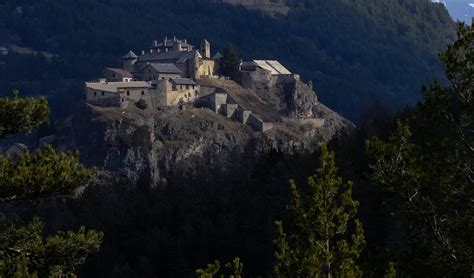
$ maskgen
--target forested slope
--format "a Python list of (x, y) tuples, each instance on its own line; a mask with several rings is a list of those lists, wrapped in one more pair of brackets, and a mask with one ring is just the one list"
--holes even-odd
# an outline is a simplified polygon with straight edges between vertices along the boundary
[(257, 11), (250, 11), (242, 7), (212, 3), (205, 0), (65, 0), (61, 1), (5, 0), (0, 5), (0, 44), (9, 42), (57, 54), (58, 58), (50, 62), (15, 56), (8, 57), (5, 66), (0, 67), (0, 88), (3, 95), (13, 88), (20, 88), (24, 93), (48, 95), (57, 116), (67, 115), (81, 94), (81, 81), (96, 77), (103, 66), (119, 64), (118, 58), (130, 49), (139, 51), (149, 45), (152, 39), (174, 35), (185, 38), (197, 45), (204, 36), (213, 43), (213, 51), (220, 49), (228, 42), (234, 43), (245, 59), (278, 59), (294, 72), (301, 73), (304, 80), (314, 80), (321, 101), (350, 119), (357, 119), (361, 112), (376, 101), (388, 103), (392, 108), (399, 108), (418, 99), (420, 86), (436, 77), (443, 78), (442, 69), (435, 54), (446, 45), (453, 33), (453, 23), (444, 7), (426, 0), (381, 1), (375, 0), (287, 0), (290, 10), (288, 16), (269, 16)]

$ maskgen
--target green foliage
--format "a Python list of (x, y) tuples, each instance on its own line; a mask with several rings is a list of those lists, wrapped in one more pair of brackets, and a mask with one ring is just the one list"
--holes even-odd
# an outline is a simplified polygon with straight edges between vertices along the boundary
[(419, 105), (419, 109), (413, 118), (404, 123), (399, 123), (396, 131), (388, 140), (372, 139), (368, 144), (369, 153), (374, 157), (371, 166), (373, 172), (373, 183), (390, 194), (391, 205), (387, 208), (396, 215), (403, 225), (409, 247), (399, 270), (417, 276), (446, 277), (454, 274), (469, 277), (474, 259), (474, 202), (474, 128), (474, 106), (472, 92), (474, 85), (474, 30), (461, 24), (458, 33), (458, 40), (441, 55), (450, 83), (450, 87), (444, 87), (437, 83), (423, 89), (425, 101)]
[(80, 162), (78, 153), (69, 153), (57, 152), (49, 145), (44, 148), (38, 150), (32, 154), (26, 153), (14, 158), (6, 157), (0, 154), (0, 201), (8, 201), (40, 198), (51, 195), (65, 194), (69, 194), (78, 187), (86, 185), (93, 176), (94, 170), (85, 168)]
[(7, 135), (20, 132), (25, 133), (29, 133), (33, 129), (37, 127), (47, 119), (49, 112), (48, 104), (45, 98), (36, 99), (32, 98), (21, 98), (16, 90), (11, 97), (0, 98), (0, 139)]
[(396, 268), (395, 267), (395, 263), (391, 262), (389, 263), (389, 267), (386, 272), (384, 276), (384, 278), (397, 278)]
[(240, 74), (240, 67), (241, 59), (237, 51), (233, 45), (229, 43), (224, 49), (222, 53), (223, 56), (220, 62), (220, 73), (225, 76), (229, 77), (234, 80), (239, 80)]
[(54, 277), (66, 277), (74, 272), (77, 266), (84, 263), (85, 259), (90, 255), (98, 251), (102, 240), (103, 234), (92, 230), (86, 231), (83, 226), (76, 232), (60, 232), (54, 235), (46, 237), (43, 236), (43, 224), (37, 217), (30, 223), (24, 226), (18, 226), (10, 221), (4, 216), (0, 214), (0, 261), (4, 262), (6, 266), (3, 272), (6, 277), (10, 277), (13, 273), (13, 277), (35, 277), (34, 273), (31, 275), (27, 274), (31, 270), (43, 277), (47, 276)]
[(138, 109), (146, 110), (148, 106), (145, 100), (141, 99), (135, 103), (136, 107), (140, 108)]
[[(278, 277), (361, 277), (362, 273), (357, 264), (361, 252), (365, 245), (365, 240), (361, 223), (355, 218), (359, 203), (352, 199), (352, 186), (350, 182), (344, 185), (341, 178), (337, 176), (337, 169), (335, 165), (334, 153), (327, 150), (327, 146), (323, 145), (321, 149), (320, 162), (320, 167), (313, 176), (308, 178), (308, 188), (306, 193), (299, 192), (294, 181), (290, 181), (292, 196), (291, 202), (288, 206), (289, 215), (292, 222), (289, 235), (284, 232), (282, 221), (277, 222), (278, 232), (278, 237), (275, 241), (277, 248), (275, 255), (276, 259), (275, 272)], [(355, 226), (355, 231), (351, 234), (349, 228), (352, 221)]]
[[(212, 278), (216, 276), (221, 271), (220, 262), (216, 260), (213, 264), (208, 264), (206, 269), (200, 269), (196, 270), (196, 273), (197, 277), (202, 278)], [(227, 270), (229, 273), (228, 277), (231, 278), (241, 278), (242, 276), (243, 265), (240, 261), (240, 258), (237, 257), (231, 262), (226, 263), (225, 266)], [(221, 273), (219, 277), (223, 278), (225, 273)]]
[[(84, 263), (87, 256), (98, 251), (103, 235), (93, 230), (87, 231), (82, 227), (76, 232), (60, 232), (55, 235), (43, 237), (43, 223), (37, 218), (25, 226), (17, 226), (0, 213), (0, 277), (37, 277), (36, 272), (42, 277), (70, 277), (77, 266)], [(88, 183), (95, 170), (87, 169), (79, 162), (79, 153), (70, 153), (56, 152), (50, 145), (31, 154), (25, 153), (15, 157), (6, 157), (0, 153), (0, 204), (20, 200), (33, 200), (53, 195), (64, 194), (71, 194), (73, 190)], [(29, 132), (43, 123), (47, 118), (49, 110), (45, 99), (36, 100), (20, 98), (17, 92), (10, 98), (0, 98), (0, 137), (17, 132)], [(31, 275), (29, 269), (35, 271)]]

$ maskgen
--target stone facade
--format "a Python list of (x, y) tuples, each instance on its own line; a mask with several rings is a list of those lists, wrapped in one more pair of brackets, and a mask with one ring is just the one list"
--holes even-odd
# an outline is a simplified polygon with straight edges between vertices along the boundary
[(182, 73), (180, 69), (178, 68), (173, 64), (149, 64), (143, 69), (140, 76), (141, 78), (139, 79), (146, 81), (151, 81), (174, 79), (182, 78)]
[[(199, 96), (200, 86), (188, 78), (187, 82), (177, 82), (175, 78), (170, 80), (161, 80), (157, 82), (151, 90), (151, 95), (156, 98), (157, 106), (177, 106), (181, 104), (190, 103), (194, 102)], [(187, 84), (180, 84), (185, 83)]]
[(86, 82), (86, 101), (92, 105), (101, 106), (124, 107), (130, 102), (136, 102), (142, 99), (151, 104), (152, 100), (150, 94), (150, 86), (148, 83), (139, 81), (125, 82), (109, 82), (102, 80), (95, 82)]

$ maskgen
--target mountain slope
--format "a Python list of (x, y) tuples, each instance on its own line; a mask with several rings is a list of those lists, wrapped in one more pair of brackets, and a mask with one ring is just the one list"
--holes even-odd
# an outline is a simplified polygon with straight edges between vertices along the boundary
[[(58, 60), (41, 65), (41, 70), (29, 65), (27, 61), (20, 63), (14, 59), (8, 60), (5, 70), (10, 74), (0, 74), (0, 89), (4, 92), (16, 87), (29, 94), (50, 95), (54, 109), (64, 109), (63, 114), (67, 114), (67, 105), (72, 105), (81, 95), (80, 81), (96, 77), (102, 67), (118, 64), (120, 56), (130, 49), (139, 51), (147, 46), (154, 39), (172, 35), (185, 38), (197, 45), (203, 37), (212, 42), (214, 53), (228, 42), (233, 42), (245, 59), (278, 59), (294, 72), (301, 73), (304, 80), (313, 80), (320, 100), (344, 116), (355, 119), (368, 107), (376, 101), (384, 102), (396, 109), (415, 102), (420, 97), (419, 90), (422, 84), (444, 76), (436, 54), (453, 35), (453, 23), (443, 7), (423, 0), (382, 1), (376, 0), (288, 0), (289, 11), (287, 16), (272, 17), (257, 11), (251, 11), (239, 6), (220, 4), (205, 0), (161, 0), (157, 6), (157, 0), (72, 0), (54, 1), (4, 0), (0, 5), (0, 30), (7, 30), (18, 44), (60, 55)], [(63, 92), (66, 85), (71, 93)], [(31, 70), (36, 74), (27, 74)]]

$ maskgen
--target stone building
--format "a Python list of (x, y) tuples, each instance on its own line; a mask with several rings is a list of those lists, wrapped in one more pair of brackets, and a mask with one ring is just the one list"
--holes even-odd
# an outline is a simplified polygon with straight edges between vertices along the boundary
[(29, 147), (24, 144), (20, 143), (15, 143), (10, 146), (9, 146), (5, 152), (5, 155), (9, 157), (13, 157), (29, 152)]
[(182, 40), (178, 39), (175, 37), (171, 40), (169, 40), (166, 36), (161, 43), (157, 40), (153, 41), (153, 43), (149, 50), (150, 53), (171, 52), (172, 51), (183, 51), (188, 52), (193, 50), (195, 46), (188, 44), (186, 39)]
[(141, 55), (137, 56), (132, 50), (122, 57), (122, 68), (132, 73), (137, 79), (146, 80), (141, 77), (144, 69), (150, 64), (173, 64), (180, 69), (183, 77), (197, 79), (204, 77), (217, 75), (219, 63), (211, 55), (211, 45), (207, 40), (203, 40), (199, 50), (196, 49), (185, 40), (181, 40), (174, 38), (170, 40), (166, 38), (159, 43), (156, 39), (150, 48), (142, 51)]
[(182, 72), (175, 64), (169, 63), (151, 63), (144, 67), (141, 73), (141, 80), (148, 81), (152, 81), (168, 79), (177, 79), (182, 77)]
[(129, 72), (123, 69), (115, 68), (105, 68), (103, 71), (103, 76), (107, 81), (112, 82), (131, 82), (133, 79), (133, 75)]
[(136, 69), (136, 65), (135, 65), (138, 59), (138, 57), (134, 52), (130, 50), (129, 52), (125, 54), (122, 58), (122, 68), (127, 71), (131, 73), (135, 73)]
[(287, 69), (279, 62), (274, 60), (254, 60), (249, 62), (243, 62), (241, 66), (242, 85), (247, 88), (255, 89), (255, 86), (272, 87), (278, 84), (291, 82), (296, 79), (299, 79), (299, 75), (293, 74)]
[(118, 82), (108, 82), (104, 79), (94, 82), (85, 82), (86, 97), (86, 101), (92, 105), (101, 106), (123, 107), (127, 106), (131, 102), (136, 102), (142, 99), (146, 101), (150, 104), (153, 104), (152, 97), (150, 93), (150, 84), (146, 82), (142, 81)]
[(153, 82), (152, 95), (156, 96), (157, 104), (159, 106), (176, 106), (181, 104), (190, 103), (194, 102), (199, 96), (200, 87), (194, 80), (186, 78), (177, 78), (175, 79), (169, 79), (159, 80), (157, 83)]

